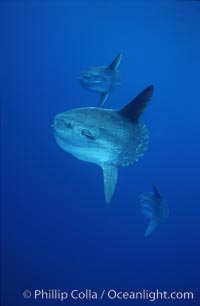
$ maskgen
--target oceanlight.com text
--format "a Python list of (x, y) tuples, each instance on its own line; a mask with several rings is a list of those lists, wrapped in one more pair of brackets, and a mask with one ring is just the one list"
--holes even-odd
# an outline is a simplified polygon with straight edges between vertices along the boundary
[(194, 293), (190, 291), (186, 292), (185, 291), (181, 292), (177, 292), (161, 291), (157, 289), (154, 291), (144, 289), (140, 291), (121, 291), (113, 289), (105, 290), (105, 289), (100, 291), (91, 289), (80, 290), (76, 289), (71, 290), (49, 289), (51, 290), (41, 289), (36, 289), (31, 291), (26, 289), (23, 293), (23, 297), (27, 300), (45, 300), (58, 301), (63, 302), (69, 300), (89, 300), (93, 301), (98, 300), (124, 300), (122, 301), (129, 300), (135, 300), (139, 301), (146, 300), (152, 302), (159, 300), (194, 300)]

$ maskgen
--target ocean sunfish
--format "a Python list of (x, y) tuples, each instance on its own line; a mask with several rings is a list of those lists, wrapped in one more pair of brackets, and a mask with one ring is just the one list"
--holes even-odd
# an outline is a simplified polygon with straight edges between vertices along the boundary
[(108, 93), (114, 89), (116, 87), (120, 85), (120, 77), (118, 69), (122, 58), (122, 53), (119, 53), (117, 56), (109, 66), (102, 66), (90, 68), (89, 70), (85, 71), (82, 72), (79, 77), (80, 83), (83, 87), (91, 91), (100, 93), (101, 95), (101, 99), (100, 103), (101, 107), (104, 104), (108, 97)]
[(150, 221), (147, 228), (145, 233), (145, 237), (147, 237), (154, 231), (158, 224), (159, 223), (164, 222), (168, 217), (169, 213), (169, 209), (167, 204), (163, 198), (158, 190), (157, 186), (153, 183), (153, 192), (147, 192), (140, 195), (139, 198), (140, 203), (141, 211)]
[(81, 160), (99, 165), (103, 169), (104, 181), (104, 189), (106, 202), (109, 203), (114, 192), (118, 176), (118, 166), (128, 166), (138, 161), (143, 155), (147, 147), (149, 138), (147, 129), (145, 125), (139, 121), (139, 119), (145, 108), (153, 93), (153, 86), (149, 86), (127, 105), (120, 110), (116, 110), (91, 107), (80, 108), (74, 109), (58, 114), (54, 118), (53, 125), (54, 133), (57, 144), (65, 151), (71, 154)]

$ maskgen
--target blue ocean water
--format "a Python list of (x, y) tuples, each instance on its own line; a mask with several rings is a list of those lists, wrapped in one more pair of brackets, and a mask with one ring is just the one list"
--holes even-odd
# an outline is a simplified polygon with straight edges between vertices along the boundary
[[(145, 305), (151, 303), (146, 300), (67, 300), (62, 302), (58, 300), (25, 299), (22, 293), (27, 289), (33, 293), (35, 289), (70, 291), (74, 289), (99, 291), (113, 289), (120, 291), (158, 290), (163, 291), (194, 291), (194, 300), (163, 300), (153, 302), (158, 305), (199, 305), (200, 211), (199, 177), (200, 173), (200, 126), (199, 122), (200, 106), (200, 39), (200, 1), (134, 1), (128, 0), (92, 1), (86, 0), (36, 1), (1, 1), (0, 19), (1, 27), (1, 148), (1, 237), (1, 276), (2, 281), (1, 306), (44, 305)], [(120, 68), (122, 85), (110, 94), (105, 106), (109, 108), (121, 108), (148, 85), (155, 84), (155, 93), (142, 118), (149, 130), (150, 136), (149, 149), (136, 165), (120, 169), (117, 187), (110, 205), (105, 204), (101, 169), (95, 165), (82, 162), (61, 150), (56, 144), (51, 126), (55, 114), (77, 107), (98, 106), (100, 95), (83, 90), (78, 81), (79, 72), (92, 66), (109, 64), (119, 52), (124, 52)], [(159, 226), (147, 240), (143, 237), (148, 222), (140, 212), (138, 196), (145, 191), (151, 191), (151, 183), (156, 182), (170, 209), (170, 215), (167, 221)]]

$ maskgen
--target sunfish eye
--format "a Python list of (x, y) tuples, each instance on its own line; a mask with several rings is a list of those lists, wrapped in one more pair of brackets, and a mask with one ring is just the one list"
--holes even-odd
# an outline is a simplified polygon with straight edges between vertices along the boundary
[(90, 139), (93, 140), (95, 139), (95, 136), (89, 131), (85, 129), (81, 131), (81, 134)]
[(68, 128), (71, 128), (72, 126), (73, 125), (69, 122), (65, 122), (65, 126)]

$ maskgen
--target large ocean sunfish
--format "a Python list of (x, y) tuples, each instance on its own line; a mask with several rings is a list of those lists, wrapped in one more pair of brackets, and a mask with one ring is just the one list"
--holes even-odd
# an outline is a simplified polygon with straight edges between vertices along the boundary
[(81, 160), (99, 165), (103, 169), (104, 181), (104, 189), (106, 202), (109, 203), (114, 192), (118, 176), (118, 166), (128, 166), (135, 163), (143, 156), (148, 144), (148, 132), (146, 126), (138, 121), (153, 93), (153, 86), (149, 86), (127, 105), (120, 110), (116, 110), (100, 108), (89, 107), (74, 109), (58, 114), (54, 118), (53, 124), (54, 132), (57, 144), (65, 151), (71, 154)]
[(83, 87), (91, 91), (100, 93), (101, 95), (101, 100), (100, 104), (103, 105), (107, 99), (108, 97), (108, 93), (111, 91), (120, 84), (120, 77), (118, 69), (122, 58), (122, 53), (119, 53), (117, 56), (109, 66), (102, 66), (90, 68), (89, 70), (85, 71), (82, 72), (79, 77), (80, 83)]
[(145, 237), (148, 237), (154, 230), (160, 222), (164, 222), (167, 218), (169, 214), (169, 211), (168, 206), (164, 199), (158, 190), (157, 186), (153, 183), (153, 192), (147, 192), (140, 195), (139, 197), (141, 208), (142, 213), (150, 220), (147, 228), (145, 233)]

